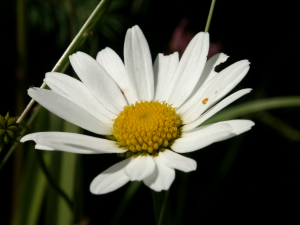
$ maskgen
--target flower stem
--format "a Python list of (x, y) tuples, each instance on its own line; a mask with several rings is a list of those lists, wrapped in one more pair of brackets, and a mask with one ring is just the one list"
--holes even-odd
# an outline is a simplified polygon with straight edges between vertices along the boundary
[(209, 14), (207, 20), (206, 26), (205, 28), (205, 32), (208, 32), (209, 30), (210, 25), (214, 9), (214, 8), (216, 1), (217, 0), (212, 0), (210, 9)]
[(128, 207), (128, 205), (136, 192), (140, 187), (142, 183), (141, 181), (136, 181), (131, 183), (124, 194), (122, 199), (119, 204), (116, 210), (115, 211), (113, 218), (110, 224), (113, 225), (121, 224), (120, 223), (120, 221), (123, 214)]
[(163, 203), (161, 209), (159, 218), (158, 223), (158, 225), (162, 225), (162, 223), (164, 216), (166, 206), (169, 193), (169, 190), (165, 192), (164, 197)]
[(164, 217), (165, 210), (167, 203), (168, 196), (169, 194), (169, 189), (168, 191), (156, 192), (152, 190), (151, 190), (153, 202), (155, 216), (155, 220), (157, 225), (162, 225), (164, 220), (163, 221)]
[[(97, 6), (83, 26), (78, 33), (66, 50), (54, 67), (51, 72), (57, 71), (55, 72), (63, 72), (66, 70), (69, 63), (68, 56), (70, 55), (78, 49), (84, 42), (91, 33), (90, 33), (98, 23), (104, 16), (108, 9), (112, 1), (113, 0), (102, 0)], [(18, 117), (17, 123), (21, 123), (36, 101), (32, 99), (26, 107), (19, 118)], [(4, 165), (14, 151), (17, 146), (16, 142), (9, 150), (4, 157), (4, 158), (1, 162), (0, 166), (0, 170)], [(46, 83), (43, 83), (40, 88), (44, 88), (47, 86)], [(26, 132), (23, 130), (21, 134), (23, 136)], [(31, 117), (36, 116), (35, 112)], [(29, 122), (32, 119), (30, 118)]]
[[(61, 69), (65, 67), (69, 62), (68, 60), (68, 56), (72, 54), (74, 51), (78, 49), (81, 44), (85, 41), (90, 34), (90, 33), (94, 28), (99, 21), (99, 20), (103, 18), (103, 17), (107, 11), (112, 1), (113, 0), (102, 0), (95, 9), (90, 16), (78, 33), (73, 40), (61, 57), (52, 70), (52, 72), (57, 71), (61, 71)], [(32, 99), (16, 122), (18, 123), (22, 122), (22, 121), (32, 107), (35, 102), (36, 101)], [(43, 83), (40, 88), (44, 88), (46, 87), (46, 83)]]

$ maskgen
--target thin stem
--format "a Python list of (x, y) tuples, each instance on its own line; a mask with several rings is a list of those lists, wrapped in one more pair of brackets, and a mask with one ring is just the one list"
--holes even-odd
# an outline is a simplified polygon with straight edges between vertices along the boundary
[(169, 190), (167, 190), (164, 195), (164, 198), (160, 213), (159, 219), (158, 221), (158, 225), (162, 225), (162, 223), (164, 216), (166, 206), (169, 193)]
[(166, 206), (169, 193), (169, 189), (168, 191), (164, 191), (158, 192), (151, 190), (153, 203), (155, 218), (155, 220), (157, 225), (161, 225), (163, 222), (164, 215)]
[(217, 0), (212, 0), (210, 9), (209, 14), (207, 20), (206, 26), (205, 28), (205, 32), (208, 32), (209, 30), (210, 25), (214, 9), (214, 8), (216, 1)]
[[(68, 61), (68, 56), (74, 52), (79, 46), (79, 44), (82, 44), (85, 39), (90, 35), (90, 31), (94, 28), (98, 21), (103, 18), (112, 1), (113, 0), (102, 0), (98, 5), (85, 23), (71, 43), (61, 57), (52, 70), (52, 72), (57, 71), (59, 71)], [(18, 123), (22, 122), (22, 121), (32, 107), (35, 102), (36, 101), (32, 99), (16, 122)], [(46, 83), (43, 83), (40, 88), (44, 88), (46, 87)]]
[(151, 189), (151, 191), (153, 203), (154, 210), (155, 220), (156, 225), (158, 224), (159, 216), (160, 206), (161, 200), (160, 202), (161, 193), (155, 192), (155, 191)]
[[(70, 55), (84, 43), (84, 42), (90, 34), (90, 32), (103, 17), (107, 11), (112, 1), (113, 0), (102, 0), (98, 5), (85, 23), (71, 43), (52, 70), (53, 73), (55, 71), (59, 72), (63, 72), (67, 69), (68, 63), (69, 65), (68, 56)], [(26, 107), (19, 118), (18, 117), (17, 123), (21, 123), (22, 122), (24, 118), (30, 110), (35, 102), (36, 101), (32, 99)], [(0, 165), (0, 170), (4, 165), (17, 146), (16, 142), (9, 150), (2, 161)], [(47, 86), (46, 83), (43, 83), (40, 88), (44, 88)], [(24, 129), (21, 134), (22, 135), (23, 135), (27, 132), (24, 132), (23, 133)], [(30, 118), (29, 122), (32, 119)]]
[(136, 182), (132, 182), (124, 194), (122, 199), (119, 203), (112, 220), (111, 223), (111, 225), (115, 225), (120, 224), (120, 220), (122, 219), (122, 216), (126, 209), (127, 209), (130, 202), (132, 198), (136, 192), (140, 187), (142, 183), (141, 181), (134, 181)]
[(66, 194), (57, 184), (49, 172), (45, 164), (42, 154), (43, 153), (38, 150), (34, 152), (36, 152), (37, 153), (38, 161), (42, 170), (44, 174), (47, 178), (48, 181), (55, 191), (57, 191), (60, 196), (65, 200), (69, 207), (72, 212), (74, 211), (74, 205), (73, 203)]

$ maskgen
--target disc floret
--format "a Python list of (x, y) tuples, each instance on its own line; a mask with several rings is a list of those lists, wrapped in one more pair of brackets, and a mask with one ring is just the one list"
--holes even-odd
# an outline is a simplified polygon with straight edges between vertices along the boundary
[(176, 108), (173, 108), (172, 105), (168, 105), (165, 101), (161, 102), (157, 101), (142, 101), (124, 107), (124, 109), (114, 121), (113, 129), (113, 135), (117, 140), (119, 145), (124, 149), (128, 149), (127, 155), (138, 155), (146, 152), (151, 155), (155, 155), (160, 151), (166, 148), (169, 148), (173, 141), (180, 136), (179, 127), (181, 126), (182, 122), (179, 114), (176, 114)]

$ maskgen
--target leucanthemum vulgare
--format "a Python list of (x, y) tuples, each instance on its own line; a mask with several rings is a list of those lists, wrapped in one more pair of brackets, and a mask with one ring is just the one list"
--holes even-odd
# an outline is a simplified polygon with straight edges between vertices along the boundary
[(235, 100), (250, 92), (252, 89), (244, 89), (236, 92), (221, 100), (226, 95), (239, 83), (249, 70), (249, 60), (242, 60), (231, 65), (220, 72), (215, 72), (215, 67), (226, 60), (228, 56), (222, 53), (218, 54), (207, 60), (207, 56), (209, 48), (209, 33), (200, 32), (192, 39), (180, 60), (177, 52), (167, 56), (159, 53), (153, 65), (148, 44), (142, 32), (137, 25), (127, 31), (124, 47), (124, 64), (118, 55), (110, 48), (106, 48), (98, 53), (96, 60), (84, 53), (78, 52), (70, 56), (70, 62), (81, 81), (60, 73), (51, 72), (46, 74), (45, 82), (53, 90), (48, 90), (37, 88), (30, 88), (27, 93), (48, 110), (66, 120), (89, 131), (103, 135), (111, 136), (111, 139), (96, 138), (80, 134), (57, 132), (47, 132), (33, 133), (22, 137), (21, 142), (32, 140), (36, 142), (35, 148), (42, 150), (55, 150), (85, 154), (117, 153), (125, 158), (104, 171), (93, 180), (90, 187), (90, 191), (95, 194), (104, 194), (118, 189), (129, 181), (142, 180), (147, 186), (156, 191), (168, 190), (175, 177), (175, 169), (187, 172), (196, 170), (197, 165), (195, 161), (179, 154), (198, 150), (213, 143), (227, 139), (251, 129), (254, 123), (248, 120), (234, 120), (224, 121), (204, 126), (200, 126), (203, 122)]

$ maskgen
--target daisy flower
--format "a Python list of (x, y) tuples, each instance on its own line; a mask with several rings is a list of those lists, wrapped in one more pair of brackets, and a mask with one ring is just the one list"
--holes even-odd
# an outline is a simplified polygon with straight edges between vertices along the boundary
[(197, 164), (194, 160), (178, 154), (196, 151), (213, 143), (227, 139), (240, 134), (250, 129), (255, 124), (248, 120), (236, 120), (224, 121), (204, 126), (199, 126), (206, 120), (232, 102), (251, 91), (251, 89), (244, 89), (236, 92), (221, 100), (226, 95), (239, 83), (249, 70), (249, 60), (242, 60), (231, 65), (218, 73), (213, 69), (219, 64), (227, 60), (228, 56), (222, 53), (215, 55), (207, 61), (207, 56), (209, 49), (209, 33), (200, 32), (192, 39), (180, 60), (177, 52), (167, 56), (159, 53), (153, 65), (148, 44), (141, 30), (137, 25), (127, 31), (124, 47), (124, 64), (118, 55), (110, 48), (106, 48), (98, 53), (96, 60), (84, 53), (78, 52), (70, 56), (70, 62), (81, 81), (60, 73), (51, 72), (46, 74), (45, 82), (53, 90), (48, 90), (37, 88), (30, 88), (27, 93), (45, 108), (64, 119), (91, 132), (102, 135), (110, 135), (112, 140), (87, 136), (80, 134), (60, 132), (44, 132), (28, 134), (22, 138), (21, 142), (32, 140), (36, 142), (35, 149), (51, 151), (55, 150), (85, 154), (117, 153), (125, 158), (95, 177), (90, 186), (90, 191), (95, 194), (103, 194), (114, 191), (130, 181), (143, 181), (145, 185), (156, 191), (168, 190), (175, 177), (175, 169), (187, 172), (196, 170)]

